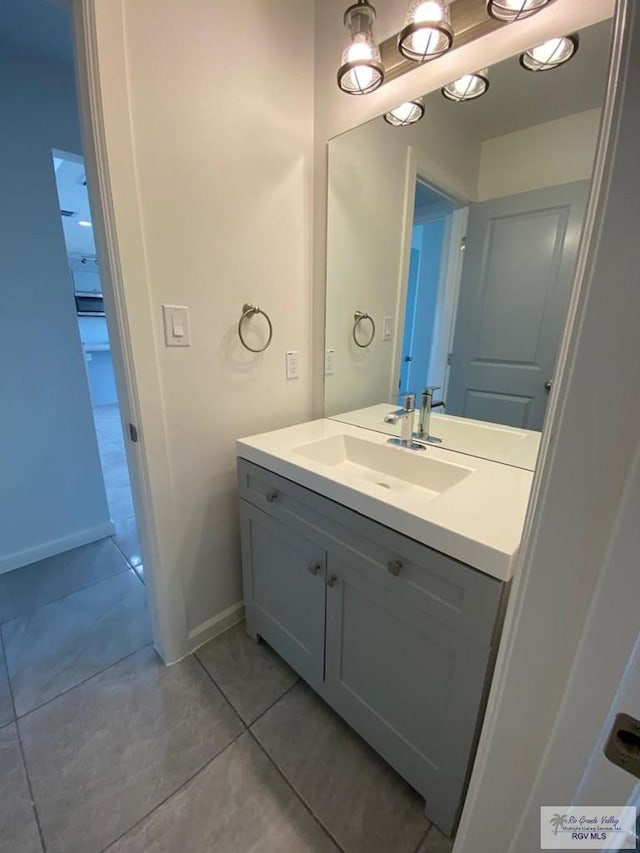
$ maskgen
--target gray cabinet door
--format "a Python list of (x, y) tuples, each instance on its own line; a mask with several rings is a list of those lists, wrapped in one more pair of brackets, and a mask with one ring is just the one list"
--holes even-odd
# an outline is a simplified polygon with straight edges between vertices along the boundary
[(470, 641), (436, 619), (426, 617), (423, 609), (394, 594), (371, 578), (355, 554), (352, 559), (338, 558), (329, 553), (327, 571), (326, 660), (324, 694), (328, 702), (426, 799), (425, 814), (444, 832), (451, 835), (455, 827), (473, 751), (491, 653), (489, 645)]
[(467, 243), (461, 282), (450, 375), (446, 397), (447, 413), (534, 430), (542, 429), (548, 394), (544, 384), (553, 378), (558, 347), (565, 321), (589, 186), (589, 181), (581, 181), (470, 205), (467, 231)]
[(319, 546), (300, 536), (243, 500), (241, 504), (242, 551), (244, 593), (248, 630), (251, 635), (260, 635), (310, 684), (317, 686), (322, 682), (324, 669), (325, 589), (325, 551)]

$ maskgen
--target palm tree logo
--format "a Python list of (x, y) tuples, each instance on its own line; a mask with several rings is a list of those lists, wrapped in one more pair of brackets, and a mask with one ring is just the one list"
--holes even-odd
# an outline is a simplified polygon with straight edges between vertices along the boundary
[(564, 824), (568, 817), (566, 814), (562, 815), (556, 812), (550, 820), (550, 824), (554, 827), (554, 835), (558, 834), (559, 829), (564, 829)]

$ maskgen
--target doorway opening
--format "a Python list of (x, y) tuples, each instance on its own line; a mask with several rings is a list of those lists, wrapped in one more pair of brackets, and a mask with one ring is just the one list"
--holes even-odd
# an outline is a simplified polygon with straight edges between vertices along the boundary
[(456, 212), (463, 206), (419, 177), (416, 181), (410, 254), (404, 318), (402, 349), (398, 383), (399, 397), (411, 392), (418, 393), (425, 387), (443, 388), (445, 380), (448, 342), (448, 335), (443, 333), (451, 324), (460, 272), (451, 261), (450, 247), (458, 232)]
[[(83, 128), (78, 109), (70, 10), (43, 0), (22, 0), (4, 5), (0, 31), (0, 102), (4, 122), (0, 141), (0, 182), (3, 194), (0, 263), (2, 314), (7, 327), (1, 341), (4, 410), (0, 425), (3, 453), (0, 493), (0, 726), (11, 726), (153, 642), (147, 591), (143, 583), (133, 504), (117, 411), (101, 285), (82, 159)], [(120, 343), (115, 341), (116, 363), (120, 363)], [(122, 397), (123, 406), (130, 410), (128, 398)], [(122, 396), (128, 386), (119, 382)]]
[(64, 238), (81, 342), (106, 494), (111, 519), (116, 529), (115, 541), (129, 563), (143, 581), (143, 568), (118, 398), (100, 276), (100, 266), (95, 243), (84, 162), (82, 155), (53, 149), (52, 154)]

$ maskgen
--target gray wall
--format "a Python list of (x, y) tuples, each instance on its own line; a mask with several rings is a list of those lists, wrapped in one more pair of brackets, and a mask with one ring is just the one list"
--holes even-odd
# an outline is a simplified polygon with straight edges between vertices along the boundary
[(0, 573), (110, 533), (109, 515), (100, 465), (60, 218), (51, 155), (53, 147), (80, 154), (81, 146), (73, 75), (65, 69), (13, 54), (3, 48), (0, 53), (0, 314), (2, 321), (0, 344)]

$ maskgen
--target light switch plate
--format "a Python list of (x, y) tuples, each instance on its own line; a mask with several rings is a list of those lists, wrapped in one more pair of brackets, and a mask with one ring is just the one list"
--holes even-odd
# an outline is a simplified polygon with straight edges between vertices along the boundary
[(325, 349), (325, 375), (333, 375), (335, 368), (335, 353), (334, 349)]
[(299, 351), (288, 351), (286, 354), (286, 376), (287, 380), (290, 380), (299, 378), (300, 359), (300, 355)]
[(162, 304), (164, 332), (165, 334), (165, 343), (167, 347), (187, 347), (191, 345), (190, 319), (188, 307), (184, 306)]
[(383, 328), (382, 341), (391, 341), (392, 337), (393, 327), (393, 318), (389, 316), (383, 317)]

